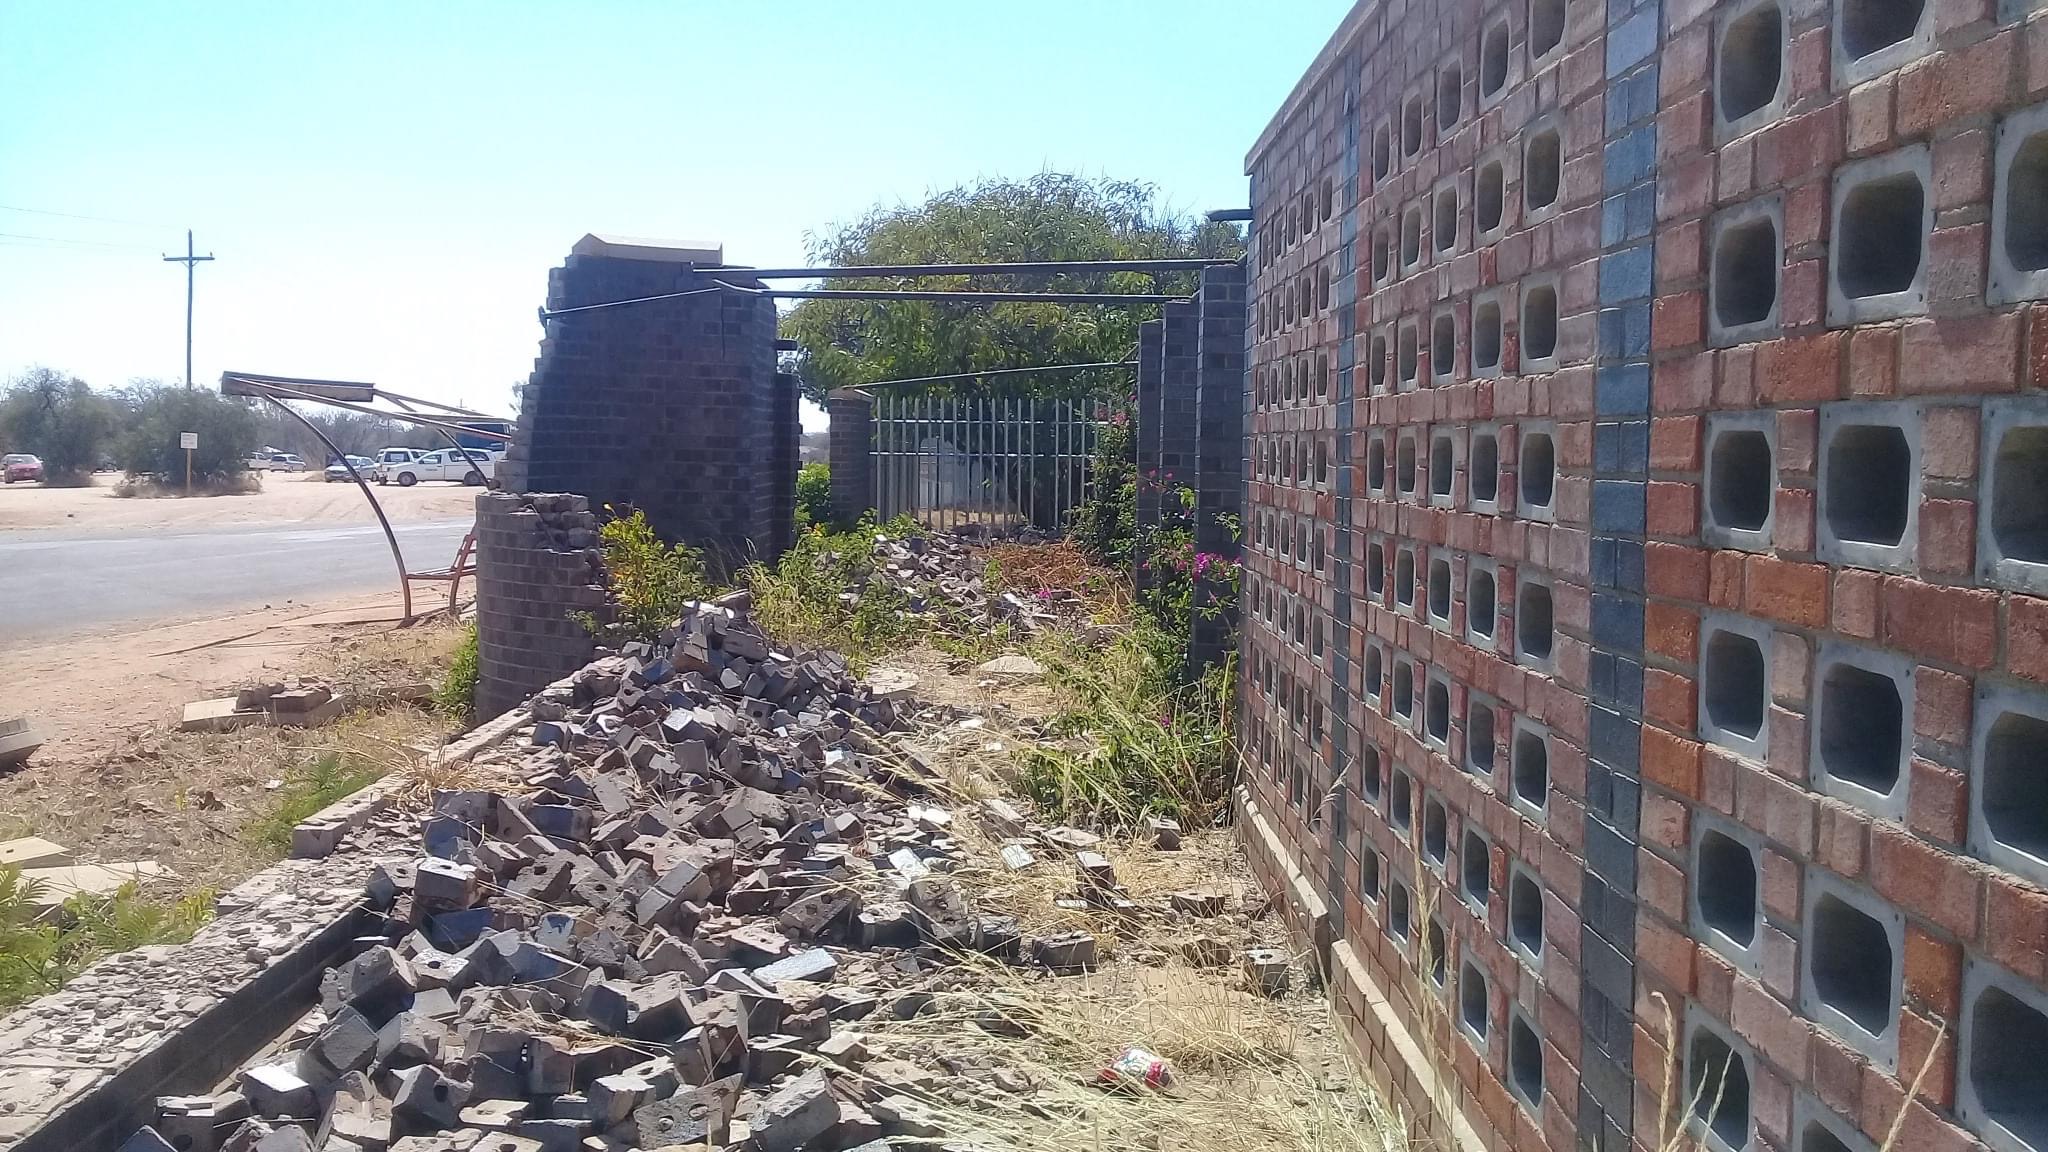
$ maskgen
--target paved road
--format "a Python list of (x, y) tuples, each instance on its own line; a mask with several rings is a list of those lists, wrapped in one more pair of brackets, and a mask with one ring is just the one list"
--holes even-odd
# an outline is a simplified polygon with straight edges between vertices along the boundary
[[(110, 534), (64, 530), (0, 533), (0, 650), (110, 625), (195, 616), (352, 593), (396, 589), (396, 570), (380, 529), (374, 525), (344, 526), (269, 525), (182, 532)], [(447, 567), (471, 521), (460, 519), (395, 526), (409, 568), (417, 571)], [(445, 596), (445, 585), (420, 585), (418, 593)]]

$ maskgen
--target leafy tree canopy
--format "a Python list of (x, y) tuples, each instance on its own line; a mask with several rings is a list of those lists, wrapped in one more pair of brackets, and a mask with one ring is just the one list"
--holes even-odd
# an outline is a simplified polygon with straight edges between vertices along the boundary
[(48, 485), (84, 485), (100, 462), (107, 442), (114, 430), (117, 413), (112, 400), (92, 391), (84, 381), (47, 368), (37, 367), (14, 379), (0, 405), (0, 450), (31, 452), (42, 458)]
[[(850, 225), (807, 237), (810, 260), (826, 266), (1241, 256), (1245, 247), (1235, 228), (1169, 212), (1151, 184), (1045, 173), (1023, 181), (989, 180), (936, 194), (921, 205), (877, 208)], [(1139, 323), (1158, 316), (1157, 306), (1068, 305), (1024, 302), (995, 304), (805, 300), (782, 316), (781, 333), (797, 341), (796, 367), (806, 396), (818, 402), (834, 387), (981, 370), (1124, 360), (1136, 347)], [(827, 280), (825, 287), (1161, 293), (1191, 293), (1198, 283), (1195, 274), (1110, 273), (1049, 276), (964, 276), (871, 280)], [(1089, 395), (1128, 390), (1128, 369), (959, 382), (958, 391), (980, 394)]]

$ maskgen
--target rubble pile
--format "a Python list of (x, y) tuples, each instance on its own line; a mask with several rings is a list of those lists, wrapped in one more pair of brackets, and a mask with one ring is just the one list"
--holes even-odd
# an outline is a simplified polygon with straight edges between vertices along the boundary
[[(928, 532), (899, 537), (878, 534), (874, 544), (871, 580), (880, 580), (907, 600), (905, 611), (920, 617), (967, 616), (977, 623), (1006, 623), (1029, 632), (1087, 614), (1085, 601), (1073, 591), (1047, 588), (1034, 595), (1013, 590), (994, 591), (987, 586), (986, 576), (990, 555), (979, 534)], [(864, 589), (855, 589), (849, 595), (858, 596)]]
[[(381, 927), (321, 981), (320, 1006), (221, 1095), (159, 1098), (156, 1123), (135, 1133), (124, 1152), (461, 1152), (587, 1152), (688, 1148), (873, 1152), (937, 1144), (937, 1125), (911, 1088), (929, 1075), (869, 1052), (859, 1025), (868, 1016), (908, 1018), (932, 1008), (931, 985), (955, 953), (973, 951), (1066, 973), (1094, 966), (1096, 939), (1084, 932), (1026, 940), (1014, 919), (977, 914), (948, 873), (962, 858), (948, 810), (926, 804), (927, 769), (877, 742), (898, 721), (897, 706), (860, 688), (834, 653), (778, 651), (751, 618), (745, 593), (697, 606), (656, 644), (629, 644), (532, 701), (523, 792), (437, 790), (421, 823), (424, 854), (378, 864), (368, 887)], [(1129, 903), (1088, 833), (1040, 829), (997, 800), (980, 814), (999, 836), (1031, 837), (1076, 859), (1083, 896), (1105, 908)], [(891, 541), (921, 565), (935, 550)]]

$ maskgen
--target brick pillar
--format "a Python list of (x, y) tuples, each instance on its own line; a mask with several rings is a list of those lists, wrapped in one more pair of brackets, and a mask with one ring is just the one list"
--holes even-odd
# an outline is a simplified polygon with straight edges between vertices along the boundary
[(1172, 489), (1193, 484), (1198, 461), (1200, 336), (1198, 304), (1191, 302), (1163, 305), (1159, 433), (1159, 479), (1163, 499)]
[(483, 493), (476, 500), (476, 593), (480, 667), (474, 708), (479, 719), (498, 715), (540, 688), (589, 662), (595, 646), (591, 636), (568, 615), (579, 610), (602, 616), (606, 611), (602, 558), (597, 546), (597, 520), (584, 497), (576, 495)]
[[(689, 296), (566, 315), (549, 321), (503, 472), (507, 491), (577, 491), (597, 505), (630, 506), (644, 511), (661, 537), (703, 548), (714, 568), (729, 568), (748, 558), (778, 556), (790, 533), (783, 514), (791, 481), (779, 464), (785, 454), (794, 461), (790, 399), (776, 379), (774, 308), (769, 300), (739, 292), (713, 290)], [(550, 275), (548, 305), (553, 310), (713, 287), (713, 274), (698, 269), (721, 264), (720, 250), (627, 245), (586, 236)], [(741, 271), (719, 271), (716, 278), (748, 287)]]
[(789, 373), (777, 373), (774, 378), (773, 409), (770, 431), (770, 469), (774, 482), (768, 523), (770, 534), (770, 557), (779, 556), (794, 543), (795, 521), (796, 479), (800, 463), (801, 424), (799, 411), (800, 393), (797, 376)]
[(829, 431), (829, 459), (832, 482), (832, 516), (841, 525), (853, 523), (875, 507), (874, 460), (874, 422), (873, 401), (857, 395), (836, 393), (828, 397)]
[[(1247, 403), (1245, 366), (1246, 306), (1244, 265), (1205, 268), (1196, 304), (1199, 356), (1197, 367), (1197, 467), (1193, 480), (1197, 493), (1195, 539), (1198, 550), (1234, 561), (1239, 553), (1237, 536), (1226, 523), (1241, 511), (1245, 453), (1244, 418)], [(1236, 608), (1215, 578), (1203, 578), (1196, 583), (1196, 613), (1189, 650), (1189, 674), (1196, 677), (1221, 660), (1224, 652), (1233, 647), (1237, 621)]]

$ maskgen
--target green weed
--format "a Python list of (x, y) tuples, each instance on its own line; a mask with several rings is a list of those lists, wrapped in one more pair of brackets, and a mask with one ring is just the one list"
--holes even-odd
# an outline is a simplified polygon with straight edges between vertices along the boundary
[(609, 592), (613, 610), (611, 621), (601, 621), (590, 613), (570, 614), (590, 633), (608, 641), (653, 637), (679, 620), (686, 602), (706, 598), (711, 592), (702, 552), (682, 544), (665, 545), (639, 509), (629, 515), (608, 520), (600, 529), (601, 545), (609, 578)]
[(278, 793), (275, 809), (248, 825), (248, 834), (258, 843), (282, 854), (289, 851), (293, 827), (329, 805), (355, 793), (384, 775), (383, 769), (338, 752), (326, 752), (303, 767), (290, 773)]
[(865, 519), (853, 529), (835, 534), (819, 528), (800, 534), (794, 546), (772, 567), (757, 561), (741, 571), (740, 583), (752, 592), (755, 615), (774, 636), (795, 646), (832, 649), (846, 656), (855, 672), (863, 674), (872, 660), (904, 645), (930, 626), (909, 612), (909, 598), (884, 580), (872, 580), (876, 535), (905, 536), (916, 531), (915, 525), (904, 519), (879, 526)]
[(434, 693), (435, 706), (445, 715), (459, 719), (467, 718), (472, 713), (479, 674), (479, 642), (476, 622), (465, 623), (463, 634), (455, 649), (448, 669)]
[(60, 988), (84, 968), (103, 956), (149, 945), (179, 943), (189, 939), (211, 916), (213, 893), (200, 891), (170, 902), (147, 899), (130, 883), (109, 897), (73, 896), (51, 916), (42, 908), (43, 883), (24, 880), (18, 868), (0, 868), (0, 1011)]

